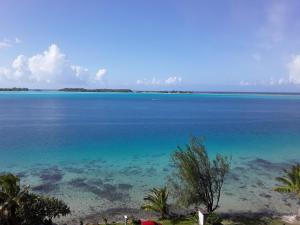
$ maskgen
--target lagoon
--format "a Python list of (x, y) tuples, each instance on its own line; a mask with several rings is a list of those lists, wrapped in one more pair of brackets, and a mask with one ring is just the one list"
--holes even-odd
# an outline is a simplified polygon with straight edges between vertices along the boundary
[(232, 156), (232, 171), (225, 184), (221, 210), (226, 211), (264, 211), (291, 212), (296, 201), (286, 199), (279, 194), (271, 192), (275, 177), (280, 175), (281, 171), (300, 159), (300, 95), (232, 94), (170, 94), (148, 93), (68, 93), (52, 91), (44, 91), (38, 92), (30, 91), (28, 92), (0, 92), (0, 171), (18, 173), (24, 183), (30, 183), (33, 190), (40, 193), (56, 196), (65, 200), (78, 215), (86, 215), (111, 208), (122, 207), (138, 207), (146, 191), (153, 186), (163, 185), (172, 171), (170, 155), (178, 145), (184, 146), (190, 135), (205, 136), (206, 146), (210, 156), (220, 153)]

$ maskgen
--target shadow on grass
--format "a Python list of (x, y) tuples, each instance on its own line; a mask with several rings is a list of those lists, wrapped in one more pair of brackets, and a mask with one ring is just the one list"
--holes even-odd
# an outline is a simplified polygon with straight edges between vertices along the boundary
[(262, 213), (240, 213), (228, 214), (222, 215), (222, 224), (225, 225), (289, 225), (289, 224), (275, 218), (273, 213), (269, 212), (264, 212)]

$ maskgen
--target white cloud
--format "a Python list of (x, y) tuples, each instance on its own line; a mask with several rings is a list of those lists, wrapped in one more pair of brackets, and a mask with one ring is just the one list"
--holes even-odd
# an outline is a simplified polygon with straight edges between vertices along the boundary
[(26, 80), (26, 75), (29, 74), (29, 70), (27, 64), (27, 59), (24, 55), (20, 55), (13, 61), (12, 66), (12, 70), (13, 72), (9, 74), (7, 74), (6, 78), (9, 79), (16, 81), (19, 80)]
[(57, 45), (53, 44), (42, 54), (38, 54), (33, 56), (29, 58), (27, 63), (29, 71), (31, 76), (30, 78), (37, 81), (41, 81), (45, 79), (51, 82), (56, 80), (57, 79), (63, 74), (70, 75), (70, 71), (72, 68), (67, 60), (65, 55), (61, 52)]
[[(0, 69), (0, 75), (6, 79), (12, 81), (38, 82), (45, 83), (50, 83), (62, 86), (68, 85), (87, 84), (91, 82), (100, 81), (99, 76), (99, 70), (96, 75), (92, 75), (87, 68), (76, 65), (71, 64), (64, 53), (62, 53), (58, 46), (53, 44), (41, 54), (37, 54), (32, 56), (28, 58), (24, 55), (20, 55), (14, 60), (9, 68), (5, 67)], [(102, 69), (102, 77), (106, 73), (106, 69)]]
[(136, 81), (136, 84), (141, 85), (149, 85), (150, 83), (145, 79), (140, 79)]
[(278, 86), (287, 85), (291, 83), (286, 79), (282, 78), (277, 79), (275, 78), (271, 78), (268, 80), (251, 81), (245, 81), (243, 80), (239, 82), (239, 85), (242, 86), (246, 87), (247, 86)]
[(292, 59), (287, 65), (289, 73), (289, 81), (294, 84), (300, 84), (300, 55), (297, 55), (292, 58)]
[(107, 70), (105, 69), (99, 69), (96, 74), (95, 79), (97, 81), (103, 81), (103, 80), (107, 73)]
[(164, 85), (176, 85), (181, 83), (183, 78), (175, 76), (171, 76), (164, 80), (160, 79), (158, 79), (154, 77), (151, 79), (140, 79), (135, 82), (139, 85), (155, 86)]
[(253, 84), (247, 81), (241, 80), (243, 81), (240, 81), (239, 85), (242, 86), (252, 86)]
[(289, 76), (278, 78), (274, 78), (272, 77), (268, 80), (261, 80), (256, 82), (242, 81), (239, 84), (239, 85), (244, 86), (253, 86), (257, 85), (266, 86), (274, 86), (293, 85), (300, 85), (300, 53), (299, 55), (295, 55), (291, 58), (290, 62), (287, 63), (288, 75)]
[(182, 82), (182, 78), (180, 77), (173, 76), (168, 78), (165, 80), (165, 82), (166, 84), (171, 85), (178, 84)]
[(1, 68), (0, 66), (0, 78), (5, 77), (6, 77), (12, 72), (10, 70), (4, 67)]
[(159, 85), (163, 82), (162, 81), (154, 77), (153, 79), (152, 77), (151, 84), (154, 85)]
[(140, 85), (151, 85), (155, 86), (156, 85), (160, 85), (162, 81), (154, 77), (153, 78), (149, 80), (147, 79), (137, 80), (137, 81), (136, 83)]
[(15, 43), (18, 44), (22, 42), (22, 40), (17, 37), (15, 39)]
[(140, 85), (156, 86), (161, 84), (162, 82), (162, 81), (154, 77), (153, 78), (149, 80), (148, 79), (144, 79), (138, 80), (135, 82)]
[(282, 78), (281, 78), (277, 81), (279, 85), (282, 85), (290, 83), (286, 80), (287, 79)]
[(277, 86), (286, 85), (290, 83), (287, 79), (281, 78), (278, 79), (272, 78), (271, 77), (268, 84), (272, 86)]
[(0, 49), (3, 48), (7, 48), (12, 46), (9, 40), (7, 39), (2, 39), (4, 40), (0, 41)]
[(74, 73), (77, 78), (81, 80), (84, 80), (85, 77), (89, 76), (89, 70), (86, 68), (79, 66), (73, 65), (69, 66), (71, 67), (71, 69)]
[(13, 40), (5, 38), (1, 40), (0, 41), (0, 49), (3, 48), (7, 48), (11, 47), (15, 44), (17, 44), (21, 43), (21, 40), (20, 39), (16, 37), (14, 40), (12, 39)]

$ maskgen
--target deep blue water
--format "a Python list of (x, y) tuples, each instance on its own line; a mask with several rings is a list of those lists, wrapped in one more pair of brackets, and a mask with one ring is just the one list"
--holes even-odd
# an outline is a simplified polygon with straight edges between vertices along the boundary
[[(212, 152), (227, 152), (233, 155), (238, 154), (270, 156), (280, 156), (285, 150), (293, 156), (299, 147), (300, 139), (300, 96), (232, 95), (202, 95), (138, 94), (61, 93), (47, 93), (26, 93), (0, 94), (0, 152), (5, 155), (0, 162), (4, 164), (16, 160), (21, 163), (25, 159), (30, 161), (39, 157), (47, 156), (46, 160), (62, 160), (73, 158), (100, 156), (104, 154), (114, 157), (135, 154), (149, 154), (149, 151), (157, 153), (171, 152), (179, 144), (186, 143), (190, 134), (206, 136), (208, 148)], [(23, 156), (16, 159), (15, 154)]]
[[(300, 132), (300, 96), (262, 95), (218, 94), (134, 94), (99, 93), (20, 92), (16, 93), (0, 93), (0, 166), (3, 171), (21, 171), (25, 169), (36, 168), (39, 164), (61, 166), (68, 163), (73, 164), (99, 159), (105, 160), (114, 168), (114, 163), (125, 167), (134, 164), (135, 166), (144, 159), (152, 159), (156, 156), (155, 162), (164, 167), (169, 162), (169, 154), (179, 145), (184, 145), (191, 134), (205, 136), (208, 151), (212, 155), (219, 152), (232, 156), (235, 162), (244, 157), (261, 158), (272, 161), (299, 160)], [(162, 174), (157, 173), (157, 183), (162, 183)], [(128, 178), (134, 183), (135, 175)], [(66, 175), (61, 181), (68, 180)], [(62, 187), (59, 192), (65, 192)], [(132, 163), (136, 159), (136, 164)]]

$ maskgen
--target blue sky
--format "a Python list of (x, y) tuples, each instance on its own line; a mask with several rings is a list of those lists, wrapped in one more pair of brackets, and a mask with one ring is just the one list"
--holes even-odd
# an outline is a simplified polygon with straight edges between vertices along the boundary
[(299, 13), (300, 1), (236, 0), (213, 0), (209, 1), (191, 0), (154, 0), (60, 1), (56, 0), (50, 1), (29, 0), (23, 1), (1, 0), (0, 8), (0, 87), (17, 86), (36, 88), (56, 88), (72, 86), (82, 87), (150, 89), (171, 89), (255, 91), (300, 91), (300, 17)]

